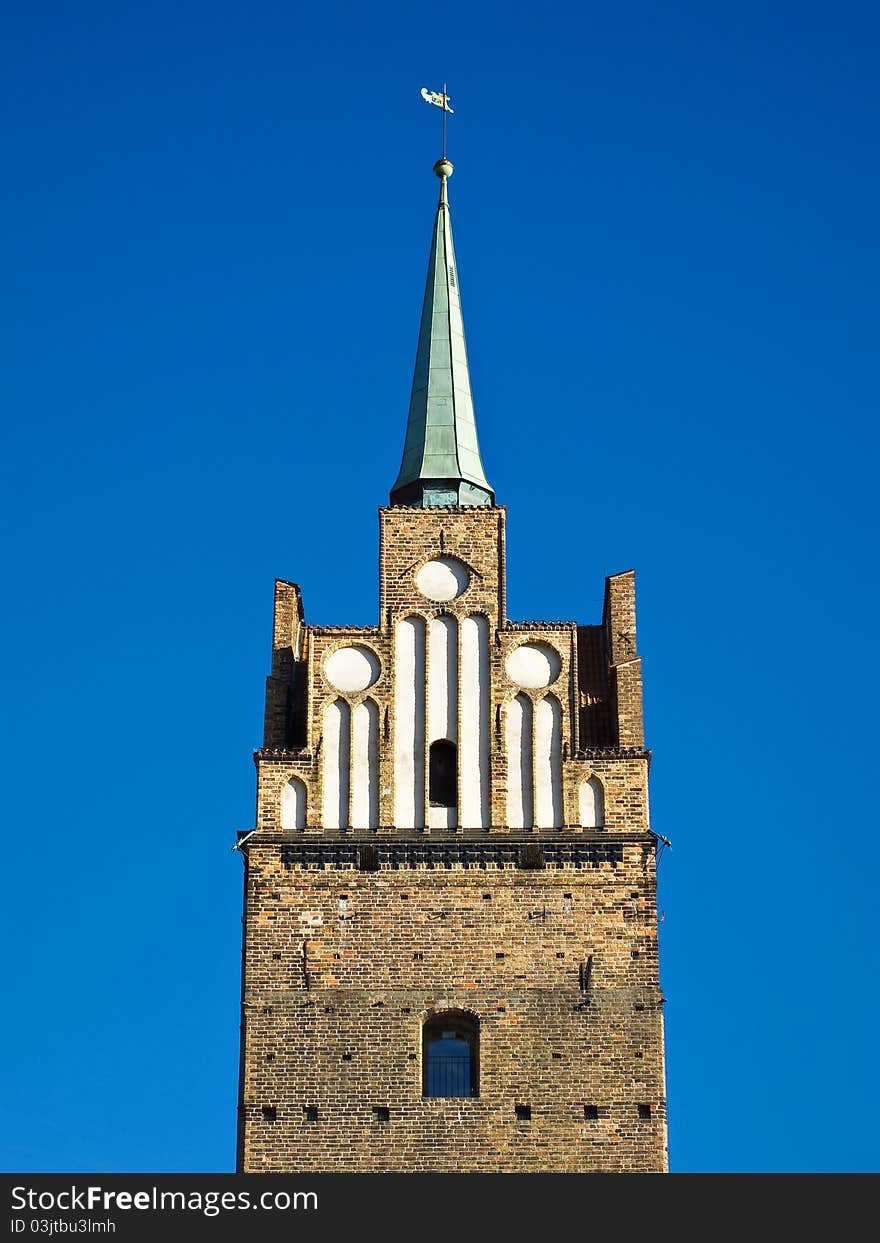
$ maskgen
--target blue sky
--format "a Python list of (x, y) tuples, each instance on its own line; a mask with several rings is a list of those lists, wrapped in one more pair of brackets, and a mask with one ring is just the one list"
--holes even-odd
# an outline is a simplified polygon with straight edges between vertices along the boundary
[(4, 731), (6, 1022), (3, 1026), (0, 1167), (34, 1171), (222, 1171), (234, 1167), (241, 865), (229, 846), (253, 818), (252, 747), (259, 745), (274, 576), (300, 582), (310, 622), (370, 624), (377, 618), (377, 517), (399, 467), (435, 195), (439, 116), (417, 93), (449, 81), (452, 210), (478, 424), (488, 477), (508, 511), (510, 617), (599, 619), (604, 575), (636, 566), (655, 828), (674, 842), (661, 861), (662, 977), (666, 997), (671, 1166), (676, 1171), (860, 1171), (877, 1169), (875, 792), (878, 341), (877, 7), (866, 3), (496, 4), (302, 6), (277, 3), (34, 3), (7, 13), (3, 329)]

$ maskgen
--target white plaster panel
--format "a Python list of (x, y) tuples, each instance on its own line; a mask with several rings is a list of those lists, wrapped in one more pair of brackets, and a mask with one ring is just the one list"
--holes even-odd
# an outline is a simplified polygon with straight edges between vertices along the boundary
[(456, 807), (434, 806), (429, 805), (428, 810), (428, 827), (432, 828), (447, 827), (455, 827), (457, 822), (458, 814), (458, 810)]
[(597, 778), (593, 777), (581, 783), (579, 795), (580, 826), (587, 828), (604, 827), (604, 791), (601, 783)]
[(306, 788), (303, 782), (297, 778), (291, 778), (285, 785), (282, 793), (281, 810), (281, 827), (285, 830), (302, 829), (306, 827)]
[(561, 708), (555, 697), (551, 695), (540, 700), (535, 709), (535, 826), (541, 828), (561, 827), (563, 822), (561, 768)]
[(420, 593), (428, 599), (436, 602), (445, 603), (457, 598), (465, 591), (469, 583), (469, 575), (465, 566), (455, 558), (443, 557), (432, 560), (420, 568), (416, 576), (416, 586)]
[(485, 617), (473, 616), (465, 619), (461, 625), (460, 750), (460, 825), (465, 828), (484, 828), (490, 825), (489, 768), (489, 657), (488, 624)]
[(424, 619), (412, 616), (398, 622), (395, 633), (394, 702), (394, 788), (395, 826), (403, 828), (424, 828), (425, 819), (425, 664), (426, 636)]
[(533, 827), (532, 709), (532, 705), (527, 696), (521, 694), (507, 704), (505, 724), (505, 738), (508, 772), (507, 818), (509, 828)]
[(330, 654), (324, 662), (325, 677), (336, 690), (346, 693), (359, 693), (373, 684), (379, 676), (380, 666), (377, 656), (369, 649), (360, 645), (356, 645), (338, 649)]
[(511, 651), (506, 659), (505, 666), (508, 676), (516, 685), (530, 689), (542, 689), (552, 684), (558, 677), (561, 670), (561, 659), (558, 652), (550, 644), (542, 643), (525, 643)]
[(378, 707), (372, 700), (365, 700), (354, 708), (352, 724), (352, 827), (357, 829), (378, 828)]
[(327, 705), (324, 712), (323, 746), (324, 754), (323, 779), (323, 826), (329, 828), (344, 828), (348, 826), (350, 739), (350, 706), (343, 700), (339, 699)]
[[(440, 739), (447, 739), (457, 744), (458, 710), (458, 625), (455, 618), (445, 616), (432, 619), (428, 630), (428, 725), (427, 744)], [(428, 827), (453, 827), (458, 821), (458, 807), (436, 807), (428, 806)]]
[(429, 631), (428, 668), (428, 743), (442, 738), (457, 743), (458, 683), (457, 620), (453, 617), (444, 616), (431, 619)]

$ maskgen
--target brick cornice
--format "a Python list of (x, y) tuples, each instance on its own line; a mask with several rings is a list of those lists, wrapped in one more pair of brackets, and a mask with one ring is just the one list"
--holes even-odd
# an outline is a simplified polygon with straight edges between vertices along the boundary
[(563, 844), (576, 846), (645, 844), (653, 846), (657, 837), (651, 830), (617, 832), (613, 830), (585, 830), (573, 825), (569, 828), (538, 830), (533, 832), (507, 831), (502, 828), (486, 829), (454, 829), (434, 828), (429, 831), (393, 828), (349, 830), (330, 829), (312, 830), (280, 830), (276, 832), (259, 832), (241, 833), (242, 838), (247, 837), (246, 848), (252, 845), (280, 845), (292, 843), (332, 847), (342, 844), (372, 845), (379, 846), (383, 843), (401, 843), (438, 848), (459, 843), (482, 844), (489, 848), (499, 844), (548, 846)]

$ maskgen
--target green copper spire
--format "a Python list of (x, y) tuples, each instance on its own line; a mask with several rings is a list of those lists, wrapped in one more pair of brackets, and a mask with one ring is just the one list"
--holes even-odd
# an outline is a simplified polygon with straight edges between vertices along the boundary
[(390, 494), (391, 504), (430, 507), (450, 505), (494, 505), (494, 494), (487, 481), (480, 456), (473, 406), (447, 194), (447, 181), (454, 168), (444, 157), (433, 167), (441, 186), (430, 256), (404, 450), (400, 472)]

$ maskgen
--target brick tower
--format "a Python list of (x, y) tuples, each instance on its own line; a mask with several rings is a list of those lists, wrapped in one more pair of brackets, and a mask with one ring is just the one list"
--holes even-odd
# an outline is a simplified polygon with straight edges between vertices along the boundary
[(440, 185), (402, 465), (387, 508), (379, 510), (379, 623), (374, 628), (308, 626), (296, 584), (276, 582), (272, 666), (267, 682), (264, 744), (257, 754), (257, 827), (239, 840), (245, 871), (241, 1073), (238, 1169), (243, 1172), (663, 1172), (666, 1168), (663, 1025), (658, 973), (655, 879), (657, 837), (650, 831), (633, 571), (608, 577), (602, 624), (508, 620), (505, 605), (505, 515), (486, 479), (477, 440), (447, 195), (450, 162), (435, 165)]

